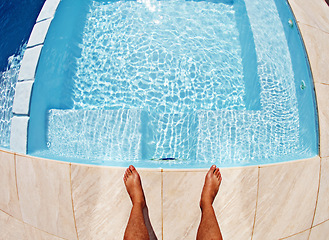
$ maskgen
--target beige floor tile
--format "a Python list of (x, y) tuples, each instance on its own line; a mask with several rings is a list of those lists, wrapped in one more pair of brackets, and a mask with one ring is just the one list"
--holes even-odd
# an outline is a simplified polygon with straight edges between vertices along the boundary
[(5, 152), (0, 150), (0, 209), (4, 211), (14, 217), (21, 220), (22, 218), (19, 204), (16, 184), (15, 167), (15, 159), (14, 154)]
[(313, 225), (316, 225), (329, 219), (329, 158), (322, 158), (321, 161), (321, 174), (319, 192), (317, 204), (316, 212), (314, 220)]
[(52, 235), (48, 233), (35, 228), (27, 224), (24, 224), (25, 231), (26, 237), (27, 239), (32, 240), (63, 240), (63, 238), (60, 238), (56, 236)]
[(311, 233), (310, 235), (309, 240), (328, 240), (329, 238), (329, 221), (327, 221), (325, 222), (320, 224), (311, 229)]
[(301, 32), (307, 51), (308, 56), (309, 58), (312, 71), (314, 80), (314, 82), (323, 83), (329, 84), (329, 70), (328, 66), (329, 56), (329, 48), (327, 47), (329, 44), (329, 32), (326, 33), (316, 28), (300, 23), (299, 25)]
[[(131, 208), (131, 204), (129, 196), (126, 191), (123, 181), (124, 168), (111, 168), (72, 164), (72, 192), (78, 235), (80, 240), (87, 239), (113, 239), (123, 239), (123, 235), (127, 224)], [(160, 240), (162, 233), (161, 216), (161, 170), (156, 170), (152, 171), (137, 169), (141, 177), (144, 190), (149, 211), (149, 217), (154, 230)]]
[[(257, 194), (257, 183), (258, 171), (257, 167), (221, 169), (223, 180), (218, 195), (215, 200), (213, 205), (219, 222), (222, 234), (224, 239), (250, 239), (251, 237), (254, 218)], [(170, 239), (195, 239), (201, 216), (199, 206), (199, 202), (204, 180), (207, 170), (197, 172), (177, 172), (165, 171), (163, 174), (163, 216), (164, 240)]]
[(0, 240), (61, 240), (64, 238), (60, 238), (42, 231), (35, 228), (19, 220), (18, 220), (11, 216), (5, 213), (0, 210)]
[(289, 0), (289, 2), (298, 21), (318, 28), (329, 33), (329, 24), (328, 26), (329, 18), (329, 8), (327, 4), (326, 5), (325, 0)]
[(284, 240), (282, 239), (286, 240), (308, 240), (309, 234), (310, 234), (310, 230), (306, 230), (306, 231), (297, 234), (286, 238), (281, 239)]
[[(205, 175), (207, 171), (206, 170), (198, 172), (170, 172), (164, 171), (163, 174), (163, 240), (195, 239), (198, 225), (200, 221), (201, 214), (200, 213), (199, 202)], [(220, 189), (220, 193), (221, 195), (221, 187)]]
[(17, 182), (19, 198), (22, 214), (23, 221), (37, 228), (57, 236), (68, 239), (77, 239), (77, 236), (75, 228), (70, 185), (70, 164), (59, 162), (29, 157), (20, 156), (16, 156), (16, 162)]
[(26, 236), (24, 227), (24, 223), (5, 213), (0, 210), (0, 240), (29, 240)]
[(264, 166), (260, 168), (259, 185), (258, 200), (253, 240), (264, 239), (269, 240), (283, 238), (308, 229), (311, 227), (313, 217), (315, 209), (316, 199), (318, 188), (319, 179), (320, 161), (319, 156), (312, 159), (268, 166)]
[(320, 156), (323, 157), (329, 157), (329, 103), (329, 85), (315, 83), (315, 87), (316, 91), (318, 108), (319, 127), (320, 143)]

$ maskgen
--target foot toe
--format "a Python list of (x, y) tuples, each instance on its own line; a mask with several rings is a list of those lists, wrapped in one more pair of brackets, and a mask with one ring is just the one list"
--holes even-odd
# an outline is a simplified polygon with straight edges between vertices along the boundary
[(219, 168), (216, 168), (215, 172), (213, 173), (218, 176), (219, 172)]
[(135, 167), (132, 165), (131, 166), (130, 164), (129, 169), (131, 172), (136, 171)]

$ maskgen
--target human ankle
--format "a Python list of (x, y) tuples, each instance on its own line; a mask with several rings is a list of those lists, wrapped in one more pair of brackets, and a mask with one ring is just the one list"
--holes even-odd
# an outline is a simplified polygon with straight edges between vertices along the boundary
[(212, 208), (212, 202), (208, 200), (200, 200), (200, 208), (203, 209), (210, 207)]
[(145, 200), (138, 200), (140, 201), (136, 201), (132, 202), (133, 206), (138, 207), (144, 208), (146, 205), (146, 204)]

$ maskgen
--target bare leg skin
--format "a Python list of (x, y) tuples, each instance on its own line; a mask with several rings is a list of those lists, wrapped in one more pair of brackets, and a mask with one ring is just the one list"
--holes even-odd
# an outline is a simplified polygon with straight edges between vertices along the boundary
[(124, 238), (126, 240), (131, 240), (129, 239), (138, 240), (148, 240), (149, 236), (147, 228), (144, 221), (143, 210), (146, 206), (145, 196), (143, 191), (140, 177), (137, 171), (134, 166), (130, 165), (126, 170), (124, 176), (124, 182), (128, 193), (131, 199), (133, 205), (131, 211), (127, 226), (125, 231)]
[(219, 226), (212, 204), (218, 192), (219, 188), (222, 178), (219, 169), (215, 165), (211, 166), (211, 167), (206, 175), (204, 184), (201, 196), (200, 204), (201, 212), (202, 212), (201, 219), (197, 234), (197, 240), (222, 240), (222, 237)]

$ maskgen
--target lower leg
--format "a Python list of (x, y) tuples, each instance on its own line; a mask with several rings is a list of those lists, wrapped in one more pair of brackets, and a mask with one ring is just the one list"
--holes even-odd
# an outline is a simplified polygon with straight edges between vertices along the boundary
[(222, 238), (219, 226), (216, 217), (213, 207), (210, 204), (209, 206), (205, 206), (201, 209), (202, 213), (201, 219), (197, 235), (197, 240), (204, 240), (202, 239), (209, 240), (211, 239), (216, 240), (221, 240)]
[(143, 213), (143, 209), (144, 207), (140, 205), (133, 205), (125, 232), (124, 237), (125, 240), (135, 239), (138, 240), (144, 240), (149, 239), (149, 237), (147, 229), (144, 220)]
[(143, 209), (145, 208), (146, 204), (144, 195), (139, 174), (133, 166), (129, 166), (126, 171), (124, 175), (124, 182), (128, 193), (131, 199), (133, 205), (131, 211), (127, 226), (125, 231), (124, 238), (126, 240), (134, 239), (135, 240), (145, 240), (149, 239), (149, 237), (144, 218), (143, 213)]
[(221, 181), (221, 175), (218, 168), (214, 164), (208, 172), (205, 179), (205, 183), (202, 191), (200, 203), (201, 213), (202, 211), (201, 219), (197, 234), (197, 240), (211, 240), (209, 239), (218, 240), (222, 240), (222, 237), (219, 226), (212, 204), (217, 194)]

